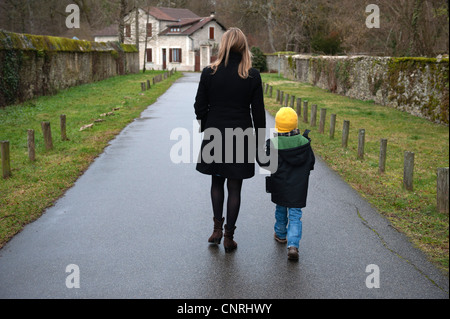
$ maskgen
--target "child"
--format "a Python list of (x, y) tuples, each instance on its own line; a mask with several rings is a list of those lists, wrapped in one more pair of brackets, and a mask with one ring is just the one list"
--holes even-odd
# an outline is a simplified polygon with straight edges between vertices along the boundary
[(300, 258), (298, 253), (299, 243), (302, 237), (302, 208), (306, 207), (306, 203), (310, 171), (314, 169), (315, 161), (314, 153), (311, 147), (311, 141), (308, 136), (308, 129), (302, 136), (298, 128), (298, 117), (296, 112), (292, 108), (284, 107), (277, 112), (275, 120), (276, 124), (276, 130), (275, 137), (267, 141), (267, 154), (269, 157), (271, 151), (278, 151), (278, 169), (266, 178), (266, 184), (267, 192), (271, 194), (271, 201), (276, 204), (275, 216), (276, 220), (275, 227), (275, 240), (281, 243), (287, 243), (288, 249), (288, 259), (296, 261)]

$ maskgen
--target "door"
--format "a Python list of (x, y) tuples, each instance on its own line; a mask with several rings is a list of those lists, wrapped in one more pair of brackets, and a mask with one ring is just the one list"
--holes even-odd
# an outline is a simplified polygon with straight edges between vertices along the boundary
[(200, 68), (201, 70), (200, 63), (200, 51), (198, 50), (196, 51), (195, 52), (195, 72), (199, 72), (201, 71)]
[(166, 70), (167, 66), (167, 51), (166, 49), (162, 49), (163, 70)]

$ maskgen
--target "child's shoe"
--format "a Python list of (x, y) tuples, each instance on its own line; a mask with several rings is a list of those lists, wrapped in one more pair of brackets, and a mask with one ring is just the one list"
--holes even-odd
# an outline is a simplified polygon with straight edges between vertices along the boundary
[(299, 252), (297, 248), (292, 246), (290, 247), (288, 247), (288, 260), (294, 261), (298, 261), (299, 257)]
[(276, 233), (274, 235), (274, 239), (278, 242), (282, 244), (286, 244), (287, 243), (287, 239), (282, 239), (278, 237)]

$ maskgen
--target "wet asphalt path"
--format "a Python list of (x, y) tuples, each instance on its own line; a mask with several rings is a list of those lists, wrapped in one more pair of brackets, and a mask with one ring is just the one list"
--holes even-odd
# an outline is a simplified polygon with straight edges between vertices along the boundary
[[(210, 178), (195, 172), (195, 164), (173, 164), (170, 158), (171, 149), (178, 142), (169, 138), (174, 128), (186, 128), (192, 136), (198, 134), (194, 125), (193, 103), (200, 75), (189, 73), (173, 85), (171, 89), (120, 134), (67, 193), (37, 221), (28, 226), (0, 251), (0, 298), (212, 298), (216, 299), (243, 298), (448, 298), (448, 279), (432, 266), (421, 253), (416, 249), (366, 202), (319, 159), (311, 178), (308, 206), (304, 211), (304, 226), (298, 263), (287, 261), (286, 248), (273, 240), (274, 207), (265, 191), (263, 174), (244, 182), (242, 206), (235, 237), (239, 247), (234, 254), (225, 254), (223, 247), (211, 247), (206, 242), (212, 231), (212, 214), (209, 196)], [(72, 263), (79, 267), (80, 289), (69, 289), (66, 285), (66, 267)], [(378, 265), (380, 288), (367, 289), (366, 278), (374, 272), (366, 272), (366, 267), (371, 264)], [(273, 118), (268, 115), (268, 125), (273, 126)]]

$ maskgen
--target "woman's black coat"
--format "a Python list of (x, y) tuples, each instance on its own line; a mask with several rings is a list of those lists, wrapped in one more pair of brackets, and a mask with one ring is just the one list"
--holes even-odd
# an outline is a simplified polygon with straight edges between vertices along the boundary
[[(203, 70), (194, 106), (197, 120), (201, 121), (201, 132), (209, 132), (211, 128), (218, 129), (213, 132), (220, 131), (222, 141), (216, 141), (205, 134), (196, 169), (203, 174), (220, 176), (235, 179), (248, 179), (255, 175), (254, 157), (249, 159), (248, 154), (256, 154), (254, 139), (251, 142), (245, 138), (245, 147), (237, 149), (239, 143), (233, 142), (233, 161), (229, 161), (230, 154), (225, 154), (225, 128), (233, 129), (240, 128), (244, 131), (249, 128), (261, 129), (266, 127), (265, 109), (261, 77), (258, 70), (251, 68), (247, 79), (242, 79), (238, 74), (238, 69), (242, 56), (231, 52), (228, 65), (221, 64), (214, 75), (212, 69), (208, 67)], [(205, 147), (210, 143), (222, 146), (222, 160), (205, 161), (205, 154), (217, 155), (218, 147), (208, 146), (204, 154)], [(243, 163), (236, 154), (245, 158)]]

